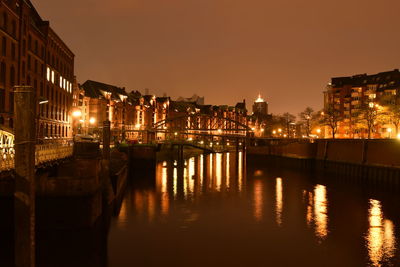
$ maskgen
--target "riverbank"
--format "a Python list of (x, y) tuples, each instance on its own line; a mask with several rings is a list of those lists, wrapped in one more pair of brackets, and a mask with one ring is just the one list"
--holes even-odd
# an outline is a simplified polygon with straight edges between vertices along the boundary
[(247, 154), (248, 157), (264, 157), (265, 160), (282, 162), (291, 167), (312, 168), (319, 172), (330, 174), (341, 175), (350, 178), (358, 179), (362, 182), (374, 183), (380, 186), (391, 186), (400, 187), (400, 141), (391, 139), (355, 140), (351, 139), (323, 140), (316, 140), (312, 141), (301, 139), (284, 139), (282, 140), (270, 140), (259, 146), (248, 147)]

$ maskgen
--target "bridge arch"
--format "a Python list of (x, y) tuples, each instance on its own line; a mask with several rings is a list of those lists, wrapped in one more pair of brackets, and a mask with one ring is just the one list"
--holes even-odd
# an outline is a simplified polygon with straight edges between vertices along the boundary
[(213, 115), (207, 114), (195, 113), (193, 114), (186, 114), (165, 119), (153, 124), (153, 130), (158, 131), (172, 130), (187, 131), (222, 131), (226, 133), (230, 133), (235, 134), (239, 133), (243, 135), (244, 134), (251, 131), (251, 128), (247, 125), (239, 121), (226, 117), (219, 115)]

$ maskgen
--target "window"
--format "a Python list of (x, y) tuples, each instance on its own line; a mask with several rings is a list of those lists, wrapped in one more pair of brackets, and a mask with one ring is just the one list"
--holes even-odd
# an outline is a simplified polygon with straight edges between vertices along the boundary
[(2, 55), (5, 56), (7, 55), (7, 41), (6, 37), (3, 37), (2, 40)]
[(54, 85), (55, 82), (55, 75), (54, 71), (51, 71), (51, 80)]
[(32, 38), (30, 34), (28, 37), (28, 50), (31, 50), (32, 46)]
[(22, 46), (22, 53), (25, 57), (26, 53), (26, 41), (27, 40), (23, 39)]
[(49, 67), (47, 67), (47, 81), (51, 81), (50, 80), (51, 71)]
[(25, 61), (22, 61), (22, 68), (21, 66), (22, 70), (21, 73), (22, 71), (22, 77), (25, 78)]
[(28, 54), (27, 65), (28, 70), (31, 70), (31, 56), (29, 55)]
[(11, 46), (11, 54), (12, 60), (15, 60), (16, 58), (16, 47), (14, 43), (12, 43)]
[(9, 97), (9, 111), (10, 113), (14, 113), (14, 92), (10, 92)]
[(4, 112), (5, 110), (5, 89), (0, 89), (0, 112)]
[(62, 88), (63, 84), (63, 80), (62, 76), (60, 76), (59, 83), (59, 87)]
[(7, 31), (8, 17), (6, 13), (4, 11), (3, 16), (3, 26), (2, 24), (3, 28), (3, 30), (4, 28), (6, 32)]
[(34, 50), (35, 54), (38, 54), (38, 42), (39, 41), (35, 40), (34, 45)]
[(14, 66), (11, 66), (10, 71), (10, 85), (13, 86), (15, 85), (15, 70)]
[(16, 30), (17, 32), (16, 26), (16, 22), (14, 19), (12, 22), (12, 34), (15, 38), (16, 36)]
[(0, 83), (2, 83), (4, 85), (6, 82), (6, 63), (4, 62), (3, 61), (0, 65)]

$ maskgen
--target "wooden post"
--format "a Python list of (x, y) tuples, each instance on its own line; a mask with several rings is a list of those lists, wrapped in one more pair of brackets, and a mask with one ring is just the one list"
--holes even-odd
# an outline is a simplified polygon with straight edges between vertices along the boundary
[(36, 100), (34, 88), (27, 86), (20, 86), (15, 88), (14, 99), (14, 108), (15, 122), (14, 126), (15, 138), (15, 191), (14, 195), (15, 253), (15, 267), (31, 267), (35, 266), (35, 180), (35, 153), (36, 131), (35, 127), (36, 113)]
[(103, 159), (108, 160), (110, 159), (110, 140), (111, 136), (110, 127), (110, 122), (111, 121), (107, 120), (103, 122)]

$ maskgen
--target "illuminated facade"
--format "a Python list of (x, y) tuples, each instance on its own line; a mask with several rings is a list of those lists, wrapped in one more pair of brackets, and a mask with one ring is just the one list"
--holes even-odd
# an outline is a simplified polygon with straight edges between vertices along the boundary
[(253, 114), (262, 116), (266, 116), (268, 113), (268, 103), (262, 98), (261, 97), (260, 93), (255, 101), (253, 105)]
[[(87, 80), (81, 87), (77, 86), (77, 93), (82, 100), (78, 102), (80, 106), (74, 107), (78, 111), (74, 120), (74, 125), (81, 129), (80, 133), (87, 134), (91, 134), (100, 136), (102, 131), (101, 129), (104, 121), (109, 120), (113, 138), (121, 140), (125, 127), (133, 126), (133, 121), (128, 118), (127, 114), (131, 108), (128, 102), (128, 95), (123, 88), (95, 81)], [(84, 95), (81, 94), (83, 89)]]
[(270, 124), (272, 117), (273, 116), (268, 114), (268, 103), (262, 98), (260, 94), (259, 93), (258, 97), (253, 104), (252, 108), (253, 112), (251, 116), (249, 116), (249, 125), (253, 131), (255, 136), (257, 137), (261, 137), (265, 136), (270, 132), (268, 128), (268, 127), (271, 123)]
[[(347, 77), (332, 78), (331, 82), (324, 93), (324, 105), (325, 109), (331, 108), (337, 112), (340, 118), (338, 129), (336, 135), (339, 138), (365, 138), (367, 135), (367, 129), (358, 125), (357, 116), (364, 107), (378, 108), (383, 114), (389, 104), (395, 105), (399, 105), (400, 73), (398, 69), (395, 70), (371, 75), (364, 74)], [(390, 121), (386, 122), (379, 121), (373, 126), (371, 138), (391, 138), (393, 126)], [(326, 128), (327, 137), (333, 135)]]
[[(365, 138), (367, 135), (367, 130), (359, 125), (357, 117), (363, 107), (377, 107), (383, 111), (390, 104), (396, 105), (400, 104), (398, 98), (400, 87), (400, 73), (398, 69), (371, 75), (364, 74), (347, 77), (332, 78), (324, 94), (324, 106), (326, 111), (329, 107), (338, 113), (340, 120), (337, 132), (335, 137), (340, 138)], [(375, 124), (372, 130), (371, 138), (390, 138), (392, 134), (393, 125), (380, 122)], [(332, 136), (328, 128), (326, 128), (327, 137)]]
[(26, 85), (31, 86), (35, 89), (38, 100), (37, 113), (37, 135), (39, 142), (63, 140), (72, 136), (70, 121), (72, 101), (72, 85), (74, 78), (74, 55), (58, 35), (51, 28), (49, 22), (42, 19), (30, 1), (14, 0), (0, 1), (0, 33), (1, 43), (0, 76), (0, 126), (13, 129), (13, 111), (14, 107), (13, 87), (17, 85)]

